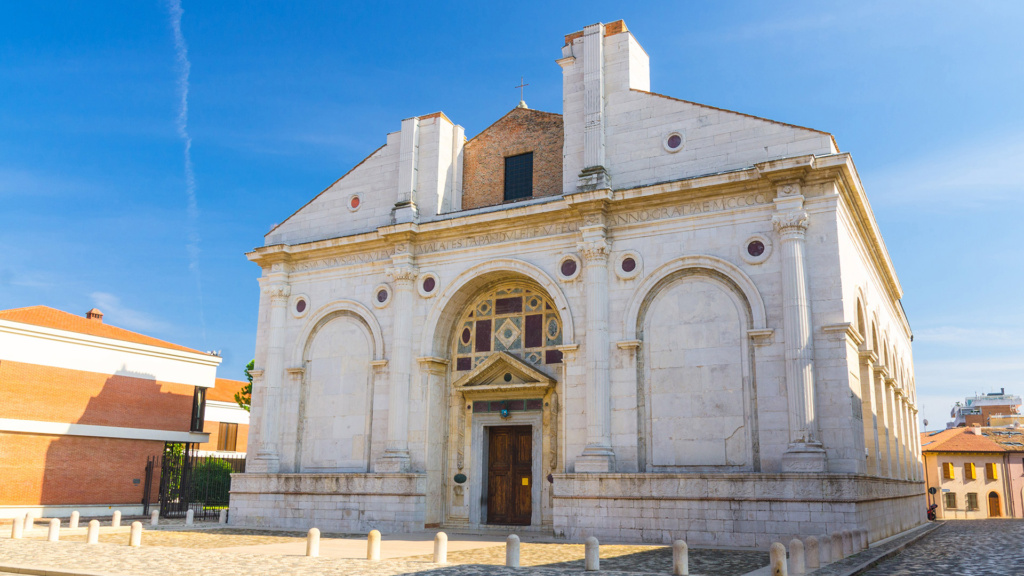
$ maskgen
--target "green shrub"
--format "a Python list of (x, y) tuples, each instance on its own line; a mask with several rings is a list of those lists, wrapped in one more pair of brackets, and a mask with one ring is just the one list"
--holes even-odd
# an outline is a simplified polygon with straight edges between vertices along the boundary
[(216, 458), (206, 460), (199, 464), (193, 472), (192, 491), (192, 502), (202, 502), (207, 506), (226, 505), (229, 500), (230, 484), (231, 480), (230, 476), (233, 470), (231, 464), (225, 460)]

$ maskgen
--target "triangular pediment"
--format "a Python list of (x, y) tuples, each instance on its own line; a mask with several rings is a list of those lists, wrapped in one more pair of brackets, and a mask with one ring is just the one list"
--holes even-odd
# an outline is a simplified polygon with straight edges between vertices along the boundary
[(474, 369), (464, 375), (454, 382), (455, 387), (464, 389), (480, 387), (506, 389), (548, 387), (554, 385), (553, 379), (528, 363), (506, 352), (494, 352)]

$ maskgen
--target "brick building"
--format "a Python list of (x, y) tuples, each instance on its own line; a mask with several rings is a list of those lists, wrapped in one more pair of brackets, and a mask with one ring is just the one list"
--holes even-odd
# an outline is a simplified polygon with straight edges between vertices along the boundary
[(1013, 417), (1020, 416), (1021, 396), (1006, 393), (1004, 388), (998, 392), (966, 397), (963, 403), (957, 402), (951, 411), (952, 422), (947, 423), (947, 428), (971, 426), (990, 426), (1003, 425), (992, 421), (992, 417)]
[(64, 516), (77, 509), (84, 516), (104, 514), (115, 507), (126, 514), (140, 514), (147, 458), (161, 454), (166, 442), (202, 443), (209, 440), (202, 428), (204, 390), (213, 387), (219, 357), (102, 323), (102, 312), (93, 308), (84, 317), (43, 306), (0, 311), (0, 517), (17, 517), (29, 512), (39, 516)]
[(1022, 457), (1024, 453), (1024, 436), (1017, 430), (969, 426), (946, 429), (941, 431), (921, 433), (922, 456), (924, 463), (926, 485), (937, 492), (929, 495), (929, 502), (937, 505), (936, 514), (939, 519), (980, 519), (1004, 517), (1024, 518), (1021, 502), (1022, 482)]
[(215, 379), (215, 387), (207, 391), (203, 432), (209, 434), (209, 440), (198, 446), (201, 456), (216, 455), (228, 457), (233, 456), (244, 458), (246, 454), (249, 423), (249, 413), (238, 405), (234, 397), (247, 382), (219, 378)]

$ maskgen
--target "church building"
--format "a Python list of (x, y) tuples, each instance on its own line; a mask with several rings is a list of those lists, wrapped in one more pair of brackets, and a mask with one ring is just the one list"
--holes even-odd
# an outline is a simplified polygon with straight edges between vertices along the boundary
[(404, 119), (374, 152), (272, 230), (248, 258), (263, 269), (246, 474), (233, 476), (230, 515), (232, 524), (300, 530), (399, 532), (432, 528), (538, 532), (574, 540), (593, 535), (604, 540), (765, 547), (772, 542), (862, 528), (876, 541), (924, 522), (925, 502), (909, 324), (900, 303), (903, 293), (851, 156), (827, 133), (651, 92), (648, 55), (621, 20), (566, 35), (558, 60), (563, 79), (562, 114), (531, 110), (523, 102), (471, 139), (442, 112)]

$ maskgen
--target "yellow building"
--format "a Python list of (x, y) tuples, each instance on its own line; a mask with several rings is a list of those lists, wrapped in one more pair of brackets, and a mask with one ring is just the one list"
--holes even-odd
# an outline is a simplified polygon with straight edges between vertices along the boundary
[(980, 519), (1014, 516), (1006, 500), (1007, 482), (1004, 465), (1006, 449), (984, 435), (980, 428), (962, 427), (936, 432), (925, 432), (921, 434), (921, 441), (929, 503), (938, 505), (936, 512), (938, 519)]

